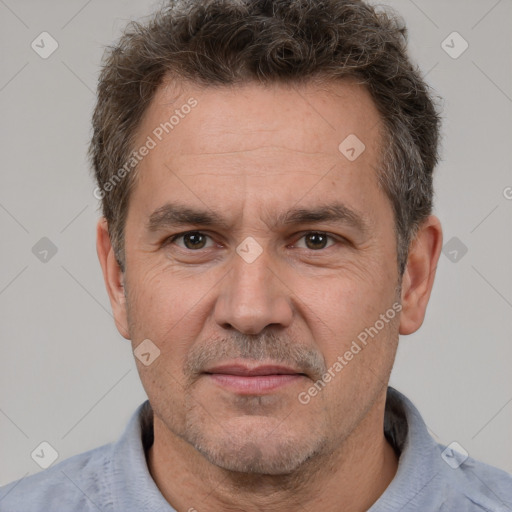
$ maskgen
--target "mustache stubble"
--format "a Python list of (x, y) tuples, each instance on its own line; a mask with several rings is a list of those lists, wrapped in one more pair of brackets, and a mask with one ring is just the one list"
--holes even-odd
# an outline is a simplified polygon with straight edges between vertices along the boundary
[(268, 331), (257, 335), (249, 335), (234, 331), (227, 337), (219, 337), (211, 339), (208, 343), (193, 346), (188, 353), (183, 367), (184, 375), (194, 380), (210, 366), (234, 359), (245, 359), (292, 367), (316, 381), (322, 377), (328, 370), (323, 356), (319, 351), (298, 343), (287, 336)]

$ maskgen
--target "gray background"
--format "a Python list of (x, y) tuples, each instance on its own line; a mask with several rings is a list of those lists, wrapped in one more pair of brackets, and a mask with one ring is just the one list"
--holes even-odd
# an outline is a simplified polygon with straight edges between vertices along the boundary
[[(99, 211), (86, 158), (95, 85), (104, 45), (112, 43), (127, 20), (148, 14), (156, 2), (136, 0), (47, 0), (0, 0), (1, 67), (0, 90), (2, 151), (0, 201), (0, 301), (2, 350), (0, 360), (0, 485), (40, 470), (30, 455), (43, 440), (52, 444), (62, 459), (116, 439), (136, 406), (146, 398), (137, 374), (130, 346), (116, 331), (95, 250), (95, 226)], [(434, 436), (445, 445), (455, 440), (474, 457), (512, 472), (512, 335), (512, 187), (512, 139), (511, 0), (450, 1), (396, 0), (389, 2), (405, 17), (410, 33), (410, 50), (436, 91), (444, 99), (443, 160), (436, 172), (436, 213), (443, 223), (445, 242), (457, 237), (441, 256), (437, 278), (424, 325), (417, 334), (402, 338), (391, 384), (408, 395), (419, 408)], [(48, 59), (42, 59), (30, 46), (43, 30), (49, 32), (60, 46)], [(446, 53), (440, 44), (455, 30), (469, 43), (469, 48), (455, 60)], [(42, 237), (50, 238), (58, 252), (44, 263), (31, 250)], [(454, 52), (460, 50), (460, 40), (447, 39)], [(468, 249), (462, 256), (461, 243)]]

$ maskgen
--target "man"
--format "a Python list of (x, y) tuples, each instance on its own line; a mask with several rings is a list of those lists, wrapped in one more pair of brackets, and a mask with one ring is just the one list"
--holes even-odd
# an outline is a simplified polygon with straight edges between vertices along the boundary
[(3, 488), (0, 505), (2, 511), (280, 511), (512, 511), (512, 476), (434, 442), (413, 403), (388, 385), (399, 336), (415, 332), (423, 322), (442, 245), (441, 222), (432, 213), (432, 175), (437, 159), (439, 118), (425, 83), (406, 57), (405, 32), (399, 21), (356, 0), (202, 0), (171, 3), (145, 25), (133, 24), (104, 60), (93, 121), (91, 154), (104, 214), (97, 228), (97, 248), (118, 331), (132, 343), (139, 373), (149, 399), (136, 410), (120, 441), (71, 458), (47, 470)]

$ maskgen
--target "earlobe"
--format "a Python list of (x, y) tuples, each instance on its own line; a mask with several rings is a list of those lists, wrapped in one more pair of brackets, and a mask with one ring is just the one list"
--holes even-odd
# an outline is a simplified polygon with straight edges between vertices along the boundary
[(402, 303), (402, 309), (400, 321), (400, 334), (405, 335), (413, 333), (422, 325), (433, 285), (437, 266), (442, 247), (442, 228), (438, 218), (431, 215), (421, 225), (414, 240), (411, 244), (406, 268), (403, 276), (401, 297)]
[(98, 222), (97, 227), (97, 237), (96, 244), (98, 257), (100, 262), (107, 291), (110, 301), (117, 329), (124, 338), (130, 339), (128, 328), (124, 283), (125, 277), (116, 259), (108, 231), (108, 225), (106, 220), (103, 216)]

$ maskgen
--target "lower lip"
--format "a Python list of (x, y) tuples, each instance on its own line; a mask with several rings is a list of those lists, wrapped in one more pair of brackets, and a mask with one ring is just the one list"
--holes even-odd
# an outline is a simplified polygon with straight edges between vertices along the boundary
[(297, 382), (302, 379), (305, 375), (295, 374), (278, 374), (258, 376), (245, 376), (226, 374), (208, 374), (209, 377), (217, 384), (225, 388), (240, 394), (259, 394), (273, 391), (291, 383)]

